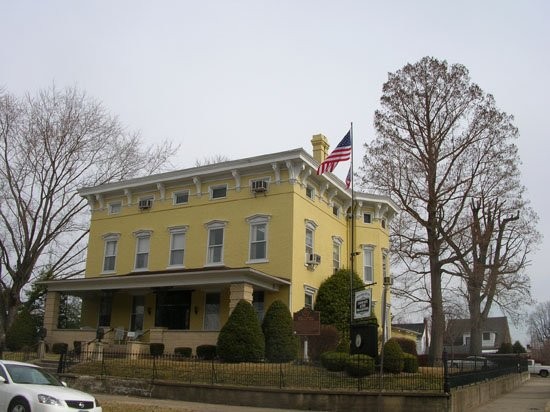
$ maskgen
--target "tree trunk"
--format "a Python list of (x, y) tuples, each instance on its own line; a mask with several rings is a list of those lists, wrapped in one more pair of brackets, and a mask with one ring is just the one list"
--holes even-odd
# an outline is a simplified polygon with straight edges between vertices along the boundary
[(432, 298), (431, 302), (432, 314), (431, 337), (429, 352), (429, 356), (430, 364), (433, 365), (437, 364), (438, 360), (441, 360), (443, 352), (443, 341), (445, 326), (445, 317), (443, 307), (441, 287), (441, 278), (439, 274), (435, 276), (432, 274), (431, 278)]
[(482, 316), (480, 310), (480, 299), (479, 294), (470, 297), (469, 307), (470, 313), (470, 336), (469, 355), (482, 355), (482, 327), (483, 321)]

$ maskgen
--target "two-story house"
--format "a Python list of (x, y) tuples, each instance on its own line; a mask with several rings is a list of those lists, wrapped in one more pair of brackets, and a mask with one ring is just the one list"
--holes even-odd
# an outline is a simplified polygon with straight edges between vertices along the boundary
[[(482, 353), (496, 353), (503, 343), (511, 343), (511, 337), (507, 317), (490, 317), (482, 324)], [(451, 319), (448, 323), (445, 339), (445, 345), (449, 353), (460, 354), (465, 354), (469, 353), (470, 347), (470, 319)]]
[[(143, 342), (163, 342), (168, 352), (179, 346), (195, 347), (202, 344), (215, 344), (220, 329), (239, 300), (244, 299), (252, 303), (260, 318), (275, 299), (282, 300), (293, 313), (306, 306), (313, 307), (319, 285), (338, 268), (350, 268), (353, 248), (354, 268), (372, 288), (376, 315), (381, 320), (380, 307), (383, 277), (389, 276), (389, 223), (398, 211), (396, 205), (387, 197), (365, 193), (352, 193), (341, 180), (331, 173), (317, 175), (316, 170), (327, 155), (329, 146), (323, 134), (312, 138), (313, 157), (302, 148), (143, 177), (80, 189), (79, 194), (88, 200), (91, 214), (85, 278), (44, 282), (48, 289), (44, 322), (49, 343), (94, 340), (97, 328), (115, 332), (105, 334), (105, 341), (139, 337)], [(57, 328), (62, 293), (77, 296), (82, 300), (81, 330), (69, 330)]]

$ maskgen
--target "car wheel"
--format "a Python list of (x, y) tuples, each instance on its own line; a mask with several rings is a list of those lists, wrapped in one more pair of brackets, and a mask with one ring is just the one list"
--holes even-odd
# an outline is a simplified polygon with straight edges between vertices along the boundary
[(20, 398), (15, 398), (10, 404), (8, 410), (8, 412), (31, 412), (31, 410), (29, 404), (26, 399)]
[(539, 374), (540, 374), (540, 376), (545, 378), (548, 377), (549, 373), (547, 370), (541, 370)]

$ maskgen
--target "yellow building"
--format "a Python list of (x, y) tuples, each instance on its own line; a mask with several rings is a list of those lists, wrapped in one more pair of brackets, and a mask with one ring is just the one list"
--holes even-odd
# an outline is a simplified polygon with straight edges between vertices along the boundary
[[(285, 302), (292, 313), (313, 304), (319, 285), (337, 269), (351, 267), (351, 243), (355, 246), (354, 267), (367, 284), (373, 283), (373, 300), (376, 315), (380, 321), (383, 278), (389, 278), (389, 224), (398, 209), (388, 197), (355, 192), (352, 217), (352, 195), (343, 182), (331, 173), (316, 175), (317, 168), (329, 151), (325, 136), (317, 135), (312, 138), (313, 157), (302, 149), (298, 149), (160, 174), (81, 189), (79, 194), (88, 199), (91, 216), (85, 278), (45, 282), (48, 290), (44, 325), (49, 343), (94, 340), (97, 327), (105, 330), (104, 342), (128, 341), (164, 343), (168, 354), (176, 347), (216, 343), (218, 332), (239, 300), (244, 299), (252, 303), (260, 318), (275, 298)], [(78, 330), (59, 329), (57, 323), (61, 293), (82, 297), (82, 328)]]

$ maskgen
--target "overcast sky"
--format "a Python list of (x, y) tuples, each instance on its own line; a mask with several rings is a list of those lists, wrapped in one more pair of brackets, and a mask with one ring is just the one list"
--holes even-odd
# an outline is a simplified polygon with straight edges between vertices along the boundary
[[(518, 144), (523, 164), (522, 172), (528, 195), (540, 217), (539, 229), (546, 237), (530, 268), (534, 297), (539, 301), (550, 300), (550, 278), (544, 259), (550, 240), (549, 150), (548, 135), (550, 84), (550, 2), (544, 0), (424, 1), (301, 1), (297, 0), (249, 1), (21, 1), (0, 0), (0, 86), (17, 95), (51, 86), (76, 86), (100, 101), (131, 130), (140, 131), (146, 142), (167, 139), (182, 145), (176, 163), (178, 167), (192, 167), (197, 159), (220, 154), (233, 159), (302, 147), (310, 151), (310, 140), (313, 134), (324, 133), (334, 147), (354, 122), (355, 164), (359, 164), (364, 153), (362, 143), (374, 139), (373, 117), (388, 73), (428, 56), (466, 65), (473, 80), (486, 92), (493, 94), (500, 109), (514, 115), (521, 136)], [(344, 178), (348, 166), (340, 164), (335, 173)]]

